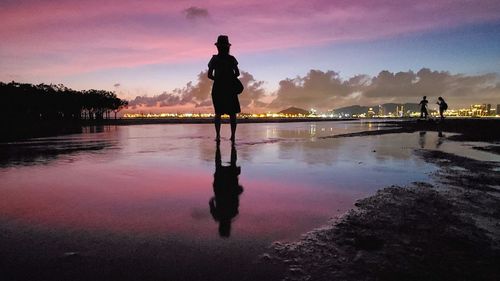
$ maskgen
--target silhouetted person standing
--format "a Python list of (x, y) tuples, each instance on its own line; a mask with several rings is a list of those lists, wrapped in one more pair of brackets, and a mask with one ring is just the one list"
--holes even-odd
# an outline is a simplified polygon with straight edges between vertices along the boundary
[(240, 74), (238, 67), (238, 63), (235, 57), (229, 54), (231, 44), (229, 42), (228, 36), (224, 35), (219, 35), (216, 44), (218, 52), (218, 55), (213, 55), (208, 65), (208, 78), (214, 81), (212, 88), (212, 99), (215, 111), (215, 117), (216, 141), (220, 141), (221, 115), (226, 114), (230, 115), (231, 129), (231, 141), (235, 142), (236, 122), (236, 114), (241, 112), (240, 105), (238, 98), (238, 93), (235, 92), (234, 87), (235, 81)]
[(215, 169), (213, 186), (214, 196), (209, 200), (210, 212), (214, 219), (219, 222), (219, 235), (222, 237), (230, 237), (232, 219), (238, 215), (239, 201), (239, 195), (243, 192), (243, 188), (239, 183), (238, 177), (241, 172), (241, 168), (236, 165), (237, 157), (236, 147), (232, 144), (230, 166), (223, 166), (222, 163), (219, 143), (217, 143), (215, 159), (216, 171)]
[(420, 106), (420, 117), (423, 118), (427, 119), (428, 113), (427, 107), (428, 101), (426, 98), (426, 96), (423, 96), (423, 98), (420, 102), (419, 104)]
[(439, 97), (438, 100), (437, 104), (439, 105), (439, 113), (442, 121), (444, 118), (444, 112), (447, 110), (448, 106), (447, 104), (442, 97)]

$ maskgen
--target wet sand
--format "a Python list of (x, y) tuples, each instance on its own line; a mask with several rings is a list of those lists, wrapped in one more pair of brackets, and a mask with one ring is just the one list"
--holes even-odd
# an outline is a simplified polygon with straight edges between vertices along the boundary
[[(367, 185), (370, 180), (386, 175), (386, 183), (424, 179), (424, 175), (414, 173), (412, 168), (400, 169), (400, 163), (405, 163), (410, 156), (405, 150), (392, 155), (381, 139), (367, 144), (363, 138), (355, 142), (338, 139), (333, 142), (316, 140), (316, 136), (353, 132), (379, 128), (356, 122), (320, 122), (322, 123), (241, 124), (237, 140), (237, 164), (241, 169), (239, 181), (245, 191), (240, 195), (239, 213), (232, 225), (230, 238), (219, 237), (218, 224), (211, 215), (209, 203), (214, 196), (214, 178), (216, 144), (213, 139), (213, 126), (209, 124), (160, 124), (137, 126), (107, 126), (90, 128), (84, 133), (14, 142), (0, 145), (0, 247), (0, 272), (3, 280), (266, 280), (279, 280), (281, 271), (274, 264), (255, 264), (259, 257), (275, 240), (295, 241), (302, 234), (327, 221), (333, 215), (342, 213), (352, 207), (354, 200), (372, 193), (377, 187)], [(224, 166), (230, 158), (229, 126), (223, 126), (221, 149)], [(357, 182), (357, 173), (349, 172), (370, 167), (362, 182)], [(430, 171), (432, 167), (413, 160), (408, 167), (418, 167)], [(417, 137), (409, 135), (399, 142), (415, 145)], [(374, 148), (380, 153), (370, 153)]]
[[(498, 280), (500, 273), (500, 181), (500, 162), (480, 161), (436, 150), (417, 149), (413, 152), (427, 162), (436, 164), (439, 169), (430, 177), (435, 183), (417, 182), (407, 186), (391, 186), (378, 191), (375, 195), (358, 201), (355, 208), (324, 226), (308, 233), (299, 242), (287, 243), (275, 243), (270, 254), (263, 256), (265, 260), (288, 266), (286, 280)], [(483, 123), (478, 120), (469, 120), (464, 124), (457, 120), (446, 120), (441, 123), (433, 121), (419, 121), (396, 123), (397, 128), (378, 133), (400, 133), (420, 131), (448, 131), (462, 133), (448, 137), (454, 140), (473, 140), (493, 143), (478, 149), (498, 153), (499, 132), (496, 119)], [(376, 132), (361, 132), (334, 137), (349, 137), (378, 134)]]
[[(192, 280), (309, 280), (497, 280), (500, 273), (496, 266), (500, 263), (499, 244), (500, 229), (499, 162), (479, 160), (429, 148), (428, 144), (422, 144), (423, 149), (402, 150), (438, 168), (428, 179), (404, 186), (390, 186), (356, 203), (356, 208), (340, 216), (330, 223), (308, 233), (300, 241), (274, 243), (266, 255), (261, 249), (269, 247), (268, 240), (242, 247), (244, 240), (212, 240), (207, 244), (194, 240), (124, 233), (81, 231), (70, 228), (66, 231), (56, 231), (34, 223), (32, 227), (17, 224), (15, 220), (3, 221), (0, 239), (3, 256), (0, 271), (6, 280), (148, 280)], [(412, 121), (381, 123), (382, 130), (328, 134), (319, 134), (307, 142), (298, 138), (304, 131), (289, 130), (265, 132), (272, 137), (264, 143), (259, 138), (239, 144), (240, 156), (275, 146), (282, 155), (279, 159), (259, 159), (283, 164), (288, 159), (297, 161), (303, 151), (316, 156), (302, 160), (318, 173), (323, 166), (341, 168), (347, 160), (341, 158), (342, 151), (352, 149), (346, 144), (359, 143), (363, 138), (381, 136), (380, 140), (370, 139), (383, 143), (404, 135), (417, 137), (416, 132), (441, 131), (433, 122)], [(475, 126), (481, 130), (463, 130), (454, 122), (444, 129), (442, 138), (464, 141), (472, 139), (489, 143), (477, 151), (495, 151), (498, 147), (497, 126)], [(82, 148), (103, 152), (117, 148), (108, 139), (104, 146), (92, 141)], [(6, 162), (18, 161), (24, 165), (39, 165), (40, 154), (36, 149), (32, 158), (20, 160), (15, 154)], [(357, 148), (359, 154), (372, 153), (382, 158), (384, 146), (377, 146), (376, 151), (370, 146)], [(344, 141), (345, 145), (333, 148), (328, 146), (332, 153), (319, 149), (319, 143)], [(57, 146), (49, 152), (48, 161), (56, 161), (60, 152)], [(78, 143), (64, 146), (70, 156), (81, 147)], [(140, 159), (147, 156), (150, 151), (126, 151)], [(255, 160), (249, 158), (244, 167), (248, 172)], [(251, 194), (251, 185), (247, 178), (245, 195)], [(144, 144), (147, 140), (133, 137), (134, 144)], [(212, 159), (214, 153), (209, 150), (202, 158)], [(200, 139), (199, 143), (208, 144), (212, 139)], [(74, 210), (85, 206), (75, 201)], [(482, 138), (476, 138), (476, 132), (483, 132)], [(260, 261), (254, 261), (254, 255), (261, 255)], [(322, 222), (318, 221), (313, 224), (321, 227)], [(325, 162), (318, 166), (318, 158)], [(374, 189), (381, 184), (373, 182)], [(169, 155), (177, 150), (167, 150)], [(483, 120), (474, 120), (476, 125)], [(318, 126), (315, 132), (322, 132)], [(186, 141), (181, 135), (179, 140)], [(198, 143), (198, 139), (189, 140)]]

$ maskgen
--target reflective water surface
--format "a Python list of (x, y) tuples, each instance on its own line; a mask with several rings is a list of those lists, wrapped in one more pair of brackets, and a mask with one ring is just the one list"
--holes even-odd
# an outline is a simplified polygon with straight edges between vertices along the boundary
[[(6, 234), (0, 238), (3, 250), (14, 266), (51, 261), (68, 253), (76, 253), (84, 259), (101, 260), (110, 275), (114, 267), (102, 260), (120, 260), (119, 268), (130, 262), (136, 265), (146, 263), (154, 280), (159, 275), (171, 280), (203, 279), (208, 280), (247, 273), (240, 280), (257, 278), (259, 272), (253, 262), (275, 240), (299, 240), (300, 235), (327, 222), (331, 218), (353, 207), (355, 200), (372, 194), (379, 188), (394, 184), (404, 185), (416, 181), (429, 181), (428, 175), (436, 168), (413, 155), (413, 149), (438, 149), (487, 160), (498, 160), (498, 156), (472, 149), (470, 145), (445, 141), (444, 135), (432, 132), (341, 138), (318, 138), (354, 132), (384, 129), (376, 124), (356, 122), (288, 123), (272, 124), (240, 124), (235, 148), (226, 137), (217, 147), (212, 124), (149, 125), (88, 128), (83, 134), (61, 136), (0, 145), (0, 223)], [(26, 249), (7, 245), (12, 241), (24, 244)], [(222, 136), (229, 136), (229, 125), (223, 125)], [(43, 252), (43, 258), (30, 256), (38, 251)], [(87, 268), (91, 277), (97, 273)], [(129, 272), (125, 279), (135, 276)], [(193, 263), (204, 265), (193, 268)]]

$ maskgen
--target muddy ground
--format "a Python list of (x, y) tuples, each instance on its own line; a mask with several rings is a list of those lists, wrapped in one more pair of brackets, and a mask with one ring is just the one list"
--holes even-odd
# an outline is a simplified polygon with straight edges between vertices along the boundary
[[(500, 163), (479, 161), (439, 151), (418, 149), (414, 152), (427, 161), (436, 164), (438, 169), (433, 176), (433, 184), (420, 182), (409, 186), (393, 186), (382, 189), (373, 196), (358, 201), (354, 209), (323, 227), (306, 234), (301, 241), (293, 243), (274, 243), (271, 254), (262, 257), (267, 260), (288, 266), (286, 280), (500, 280), (500, 215)], [(498, 147), (498, 139), (494, 130), (480, 141), (493, 141), (490, 147)], [(407, 131), (421, 130), (424, 125), (415, 123), (401, 129)], [(475, 135), (464, 134), (453, 139), (469, 140), (478, 138)]]

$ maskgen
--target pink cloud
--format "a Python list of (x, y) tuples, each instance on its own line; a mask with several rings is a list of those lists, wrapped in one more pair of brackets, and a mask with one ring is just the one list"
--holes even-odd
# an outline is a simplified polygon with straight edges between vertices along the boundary
[[(17, 74), (47, 72), (63, 75), (120, 67), (131, 67), (148, 64), (180, 62), (190, 60), (206, 59), (214, 50), (212, 45), (219, 32), (228, 34), (239, 54), (251, 53), (297, 47), (304, 47), (351, 41), (373, 40), (390, 37), (500, 19), (500, 2), (491, 0), (473, 1), (320, 1), (287, 1), (285, 6), (282, 2), (244, 1), (204, 1), (194, 5), (183, 1), (90, 1), (29, 1), (12, 4), (1, 4), (0, 15), (2, 22), (0, 36), (4, 39), (0, 49), (1, 80), (15, 68)], [(186, 19), (185, 10), (191, 7), (206, 11), (208, 16), (201, 17), (195, 21)]]

